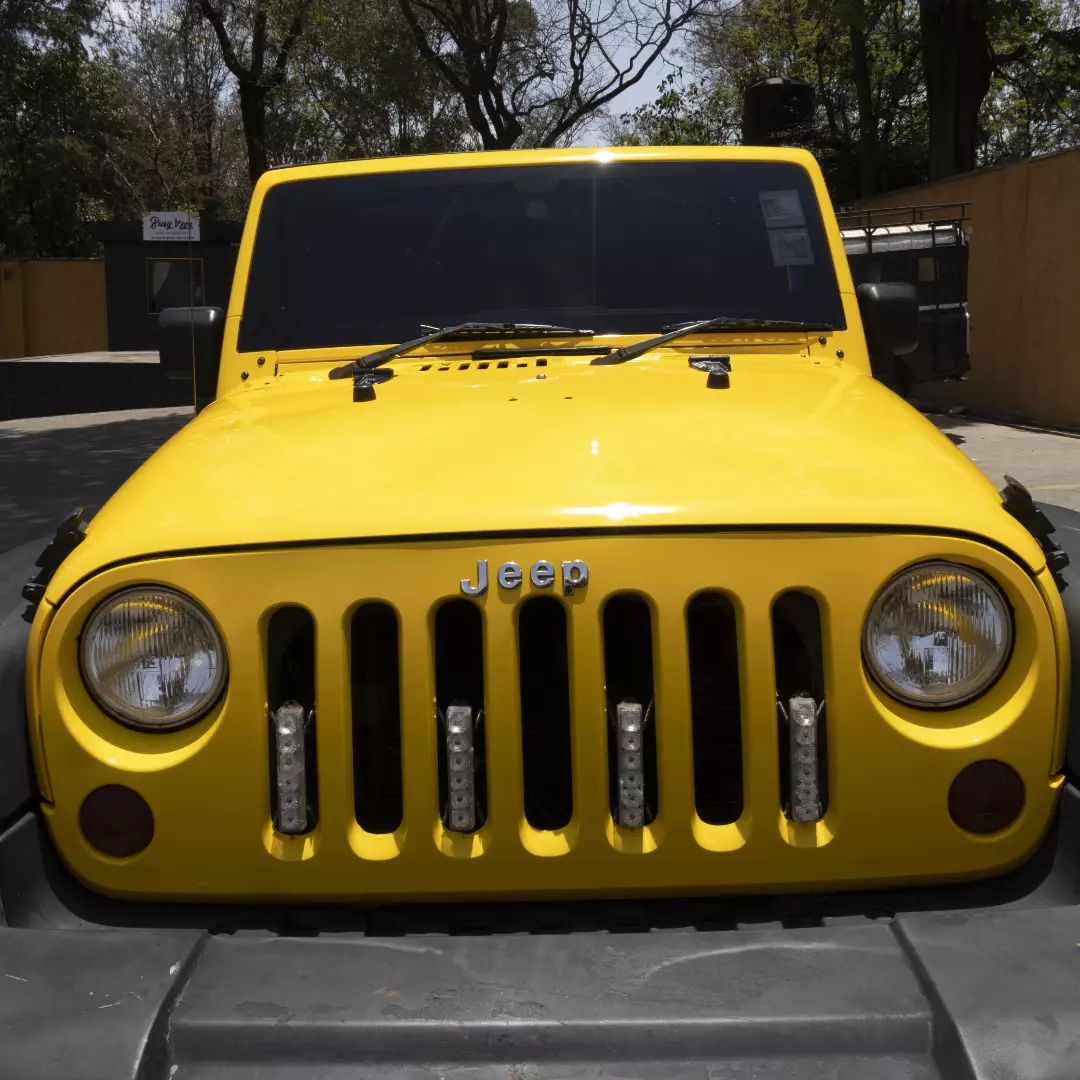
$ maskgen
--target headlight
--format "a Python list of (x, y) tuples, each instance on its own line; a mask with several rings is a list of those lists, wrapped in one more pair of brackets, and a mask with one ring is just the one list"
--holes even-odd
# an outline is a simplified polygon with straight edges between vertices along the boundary
[(148, 586), (122, 590), (101, 604), (88, 619), (80, 639), (80, 663), (85, 684), (97, 703), (116, 720), (144, 729), (163, 730), (185, 725), (206, 713), (220, 696), (226, 682), (226, 659), (221, 637), (205, 612), (187, 597), (166, 588)]
[(930, 709), (956, 706), (980, 695), (994, 683), (1008, 661), (1013, 639), (1012, 614), (999, 588), (986, 576), (969, 568), (945, 562), (929, 562), (913, 567), (897, 576), (879, 593), (868, 615), (863, 636), (864, 660), (872, 676), (889, 694), (906, 703)]

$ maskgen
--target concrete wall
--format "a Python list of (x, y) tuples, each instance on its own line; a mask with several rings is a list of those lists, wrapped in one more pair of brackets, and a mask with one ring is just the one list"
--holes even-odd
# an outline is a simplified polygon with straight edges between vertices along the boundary
[(942, 404), (961, 404), (981, 414), (997, 418), (1080, 430), (1080, 153), (1080, 148), (1027, 162), (972, 173), (895, 192), (859, 203), (861, 208), (971, 202), (972, 228), (969, 269), (969, 298), (972, 327), (972, 372), (963, 384), (920, 384), (916, 396)]
[(107, 348), (107, 335), (104, 266), (101, 259), (45, 259), (41, 260), (0, 260), (0, 358), (49, 355), (103, 350)]

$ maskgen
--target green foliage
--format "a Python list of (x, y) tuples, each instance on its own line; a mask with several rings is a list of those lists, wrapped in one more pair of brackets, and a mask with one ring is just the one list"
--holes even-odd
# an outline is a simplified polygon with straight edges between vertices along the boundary
[(321, 0), (296, 58), (296, 69), (284, 98), (271, 117), (274, 144), (290, 147), (293, 160), (426, 153), (470, 148), (474, 143), (459, 99), (419, 55), (410, 29), (402, 17), (396, 0), (371, 0), (361, 5), (352, 0)]
[(84, 43), (98, 12), (87, 0), (8, 0), (0, 9), (0, 256), (79, 255), (92, 251), (94, 244), (90, 223), (113, 212), (124, 200), (107, 161), (108, 140), (121, 124), (116, 82), (109, 67), (89, 56)]
[(102, 56), (118, 86), (123, 118), (122, 133), (111, 139), (108, 160), (127, 195), (127, 217), (152, 209), (187, 209), (204, 213), (209, 208), (229, 217), (242, 214), (248, 192), (238, 111), (213, 31), (184, 2), (163, 4), (155, 0), (138, 0), (115, 12), (101, 32), (109, 46)]
[(996, 60), (994, 76), (982, 116), (983, 138), (979, 153), (979, 164), (999, 164), (1050, 152), (1080, 143), (1080, 2), (1045, 0), (1037, 4), (1004, 1), (997, 6), (992, 44)]
[(864, 34), (869, 64), (869, 93), (874, 113), (875, 187), (896, 186), (921, 179), (920, 164), (925, 157), (924, 102), (919, 79), (917, 12), (914, 3), (898, 0), (745, 0), (702, 24), (692, 39), (688, 59), (689, 76), (673, 76), (664, 87), (659, 100), (623, 117), (619, 137), (649, 142), (739, 142), (743, 91), (763, 78), (781, 75), (807, 80), (815, 89), (815, 122), (785, 134), (785, 140), (806, 146), (819, 155), (836, 199), (845, 202), (859, 195), (859, 154), (862, 137), (851, 43), (852, 25)]
[[(589, 117), (618, 99), (646, 59), (657, 59), (664, 30), (651, 8), (620, 0), (475, 0), (359, 0), (0, 0), (0, 256), (77, 255), (95, 251), (94, 222), (135, 217), (148, 210), (186, 208), (230, 218), (241, 217), (250, 191), (252, 87), (262, 119), (255, 147), (267, 164), (477, 148), (478, 144), (541, 145), (570, 141)], [(750, 83), (776, 74), (805, 79), (816, 89), (814, 121), (782, 134), (820, 156), (837, 202), (917, 182), (927, 177), (929, 121), (918, 0), (713, 0), (704, 18), (687, 0), (678, 9), (695, 13), (681, 67), (661, 83), (655, 100), (610, 123), (614, 143), (732, 143), (740, 140), (743, 92)], [(980, 165), (1017, 160), (1080, 143), (1080, 0), (922, 0), (926, 4), (958, 4), (984, 23), (993, 73), (979, 113), (976, 160)], [(467, 19), (482, 8), (504, 29), (493, 36)], [(258, 27), (267, 48), (257, 64), (251, 50)], [(234, 47), (227, 56), (219, 28)], [(205, 15), (207, 1), (221, 28)], [(240, 108), (246, 79), (247, 113)]]
[(615, 145), (700, 145), (734, 143), (739, 140), (741, 104), (736, 93), (728, 87), (686, 80), (682, 71), (670, 74), (660, 83), (657, 99), (622, 117), (623, 123), (615, 126), (610, 134)]
[[(699, 26), (687, 51), (685, 70), (665, 80), (655, 101), (621, 117), (612, 135), (615, 142), (678, 143), (739, 141), (742, 95), (748, 85), (777, 74), (806, 80), (816, 89), (815, 122), (797, 131), (784, 133), (787, 140), (814, 150), (824, 165), (835, 200), (847, 203), (862, 194), (914, 184), (927, 178), (929, 123), (918, 0), (745, 0), (720, 10)], [(977, 160), (980, 165), (1016, 160), (1080, 142), (1080, 3), (1076, 0), (995, 0), (984, 7), (994, 75), (979, 115)], [(861, 39), (865, 52), (863, 116), (860, 112), (856, 43)]]

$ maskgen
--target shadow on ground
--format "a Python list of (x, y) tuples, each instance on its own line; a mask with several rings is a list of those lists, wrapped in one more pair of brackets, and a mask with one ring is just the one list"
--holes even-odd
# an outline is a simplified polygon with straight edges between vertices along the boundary
[(936, 413), (931, 410), (923, 410), (927, 418), (952, 441), (957, 445), (962, 445), (967, 441), (966, 436), (960, 433), (965, 429), (973, 427), (976, 423), (960, 415), (941, 413)]
[(188, 420), (186, 414), (148, 419), (113, 421), (94, 425), (43, 430), (0, 429), (0, 552), (51, 534), (60, 520), (76, 507), (83, 506), (90, 517), (131, 473)]

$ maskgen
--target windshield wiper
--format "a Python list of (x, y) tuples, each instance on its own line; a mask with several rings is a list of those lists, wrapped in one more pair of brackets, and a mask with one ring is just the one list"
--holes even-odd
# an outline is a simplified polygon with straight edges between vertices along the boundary
[(424, 345), (454, 338), (505, 337), (593, 337), (593, 330), (534, 323), (498, 322), (464, 322), (463, 323), (434, 329), (419, 337), (375, 351), (331, 370), (328, 378), (336, 380), (352, 377), (358, 378), (363, 374)]
[(607, 356), (598, 358), (592, 362), (597, 365), (622, 363), (669, 342), (696, 332), (723, 330), (745, 330), (760, 329), (810, 331), (834, 330), (833, 325), (822, 322), (809, 322), (789, 320), (765, 319), (750, 317), (718, 316), (710, 319), (678, 324), (672, 328), (664, 327), (667, 333), (617, 349)]

